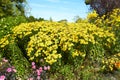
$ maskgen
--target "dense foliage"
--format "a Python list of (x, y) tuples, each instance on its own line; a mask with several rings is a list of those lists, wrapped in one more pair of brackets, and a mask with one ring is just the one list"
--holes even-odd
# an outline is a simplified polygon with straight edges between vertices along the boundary
[[(108, 13), (109, 14), (104, 15), (101, 17), (99, 17), (97, 13), (95, 11), (92, 13), (88, 14), (88, 20), (89, 22), (94, 24), (98, 26), (99, 27), (104, 28), (106, 30), (110, 30), (111, 33), (112, 31), (115, 35), (116, 39), (115, 44), (111, 46), (111, 49), (107, 49), (107, 50), (109, 53), (109, 57), (106, 58), (104, 63), (104, 60), (103, 63), (112, 68), (111, 69), (112, 71), (114, 66), (115, 67), (114, 63), (115, 65), (115, 63), (119, 64), (119, 62), (120, 58), (119, 60), (120, 48), (120, 9), (114, 9), (113, 11)], [(108, 68), (105, 69), (108, 70)], [(118, 66), (119, 68), (120, 65)], [(106, 60), (107, 59), (109, 60)]]
[[(2, 51), (4, 50), (0, 49), (0, 58), (4, 56), (5, 57), (9, 60), (10, 60), (10, 64), (11, 62), (13, 66), (14, 65), (17, 69), (19, 68), (18, 72), (17, 73), (17, 74), (21, 74), (23, 76), (24, 75), (26, 71), (22, 69), (25, 69), (26, 65), (29, 65), (26, 63), (28, 63), (24, 57), (21, 53), (21, 52), (17, 46), (16, 45), (16, 44), (11, 43), (11, 45), (9, 45), (9, 50), (4, 52)], [(0, 39), (4, 37), (5, 35), (12, 34), (12, 31), (11, 30), (16, 26), (22, 23), (24, 23), (28, 22), (26, 18), (23, 16), (19, 16), (15, 17), (9, 16), (10, 17), (2, 18), (0, 20)], [(24, 62), (26, 64), (21, 64)]]
[[(85, 20), (79, 19), (81, 20), (76, 21), (76, 23), (72, 23), (65, 21), (53, 22), (55, 21), (39, 21), (33, 22), (31, 21), (27, 24), (27, 19), (24, 17), (15, 17), (17, 18), (12, 17), (2, 18), (0, 21), (0, 27), (1, 25), (0, 32), (0, 58), (5, 57), (9, 60), (11, 65), (15, 66), (17, 79), (21, 78), (25, 80), (28, 78), (33, 79), (47, 78), (49, 77), (53, 80), (72, 80), (94, 80), (92, 79), (97, 80), (101, 79), (101, 75), (105, 75), (105, 73), (114, 73), (114, 71), (119, 71), (120, 69), (120, 15), (120, 9), (116, 9), (111, 12), (107, 14), (100, 17), (95, 10), (91, 13), (89, 13), (87, 19)], [(31, 70), (30, 64), (32, 61), (32, 68)], [(102, 80), (106, 80), (106, 78), (102, 78)]]
[(68, 54), (72, 56), (72, 57), (81, 56), (85, 57), (85, 56), (88, 51), (89, 50), (82, 50), (80, 49), (84, 46), (89, 49), (90, 45), (94, 45), (101, 44), (102, 42), (102, 46), (111, 47), (110, 44), (114, 44), (115, 38), (114, 39), (114, 34), (109, 32), (108, 30), (105, 31), (104, 29), (96, 27), (95, 25), (87, 23), (70, 23), (66, 24), (54, 22), (34, 22), (32, 23), (24, 23), (12, 29), (13, 33), (11, 36), (10, 34), (2, 38), (0, 42), (1, 46), (1, 49), (3, 46), (3, 48), (10, 43), (8, 39), (9, 37), (13, 36), (14, 40), (18, 42), (16, 43), (24, 42), (22, 41), (27, 40), (28, 44), (24, 43), (22, 44), (26, 46), (23, 46), (23, 47), (26, 51), (27, 54), (30, 58), (30, 60), (34, 60), (38, 62), (40, 58), (41, 59), (45, 59), (46, 62), (50, 64), (52, 64), (55, 62), (57, 62), (57, 59), (63, 57), (63, 58), (68, 57)]
[[(92, 13), (88, 14), (88, 20), (89, 22), (94, 24), (98, 26), (107, 30), (109, 29), (109, 30), (115, 34), (116, 38), (116, 44), (112, 46), (111, 52), (113, 53), (117, 53), (120, 52), (120, 9), (114, 9), (113, 11), (107, 14), (102, 16), (103, 17), (99, 17), (97, 13), (95, 11)], [(109, 14), (109, 18), (108, 16)]]
[(22, 16), (18, 16), (16, 17), (11, 17), (1, 18), (0, 21), (0, 38), (1, 38), (6, 35), (10, 33), (11, 33), (11, 29), (17, 25), (20, 25), (18, 24), (28, 22), (26, 18)]
[(10, 16), (16, 16), (21, 15), (25, 15), (25, 10), (26, 0), (0, 0), (0, 18)]

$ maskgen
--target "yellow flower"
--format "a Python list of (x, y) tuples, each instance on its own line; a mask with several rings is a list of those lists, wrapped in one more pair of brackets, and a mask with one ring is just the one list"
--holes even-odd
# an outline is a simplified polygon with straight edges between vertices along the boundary
[(38, 57), (39, 55), (38, 51), (37, 53), (36, 51), (35, 56)]
[(75, 50), (72, 54), (72, 56), (73, 58), (77, 56), (79, 56), (79, 54), (77, 50)]
[(95, 12), (97, 11), (93, 11), (93, 12), (88, 14), (87, 19), (92, 19), (97, 17), (99, 15)]
[[(87, 55), (84, 53), (79, 51), (80, 48), (76, 48), (78, 46), (85, 45), (89, 45), (89, 43), (98, 44), (100, 40), (101, 41), (103, 41), (103, 44), (105, 45), (104, 42), (109, 42), (109, 44), (116, 42), (115, 41), (115, 37), (114, 33), (110, 32), (108, 28), (108, 30), (104, 30), (104, 29), (97, 26), (88, 22), (80, 23), (66, 23), (66, 26), (64, 23), (52, 22), (47, 21), (43, 21), (41, 22), (35, 22), (27, 23), (23, 23), (17, 26), (12, 29), (13, 33), (6, 36), (1, 39), (0, 40), (0, 47), (4, 48), (5, 46), (9, 44), (12, 40), (9, 41), (9, 37), (13, 36), (12, 37), (13, 41), (16, 41), (17, 39), (17, 37), (22, 39), (23, 40), (22, 38), (28, 38), (30, 39), (25, 50), (27, 51), (27, 56), (29, 56), (31, 61), (32, 60), (39, 61), (39, 57), (42, 56), (48, 63), (52, 64), (57, 61), (57, 59), (61, 58), (64, 55), (62, 55), (58, 52), (71, 51), (74, 47), (75, 49), (75, 51), (73, 51), (71, 55), (74, 57), (79, 56), (83, 57), (83, 58)], [(98, 17), (97, 13), (95, 12), (88, 14), (88, 19), (94, 19), (94, 18)], [(102, 20), (103, 19), (99, 19), (95, 22), (98, 24), (100, 24)], [(112, 17), (114, 17), (115, 13)], [(107, 41), (104, 41), (102, 40), (106, 40)], [(117, 21), (119, 21), (118, 18)], [(106, 43), (107, 44), (108, 46), (108, 43)]]
[(32, 61), (34, 58), (35, 57), (30, 57), (29, 61), (30, 59)]
[(112, 65), (111, 67), (110, 65), (109, 67), (112, 72), (113, 68)]
[(88, 44), (88, 42), (83, 39), (80, 39), (80, 44)]

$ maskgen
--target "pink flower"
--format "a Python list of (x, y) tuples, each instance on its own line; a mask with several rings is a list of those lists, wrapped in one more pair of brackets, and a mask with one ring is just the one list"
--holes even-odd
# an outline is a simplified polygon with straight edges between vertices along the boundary
[(39, 70), (41, 74), (43, 70), (41, 66), (39, 69)]
[(5, 76), (3, 75), (1, 75), (0, 78), (0, 80), (5, 80)]
[(32, 66), (35, 65), (35, 62), (32, 62)]
[(40, 80), (40, 76), (37, 76), (37, 80)]
[(47, 69), (50, 70), (50, 66), (48, 66)]
[(39, 70), (40, 73), (44, 72), (42, 71), (44, 70)]
[(41, 72), (37, 69), (36, 71), (38, 76), (40, 76)]
[(44, 70), (47, 70), (49, 68), (45, 66), (44, 65)]
[(36, 66), (34, 65), (33, 64), (32, 69), (36, 69)]
[(13, 72), (17, 72), (17, 70), (15, 69), (13, 69)]
[(28, 80), (33, 80), (33, 78), (29, 78)]
[(2, 60), (4, 62), (8, 62), (8, 59), (7, 61), (4, 57)]
[(39, 70), (42, 70), (42, 67), (40, 67)]
[(12, 68), (15, 68), (13, 65)]
[(6, 72), (7, 71), (8, 72), (12, 72), (12, 68), (7, 68)]

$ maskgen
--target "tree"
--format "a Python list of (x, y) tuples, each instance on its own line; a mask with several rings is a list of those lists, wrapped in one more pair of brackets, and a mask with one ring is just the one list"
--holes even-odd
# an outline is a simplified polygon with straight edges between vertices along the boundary
[(67, 23), (67, 20), (65, 19), (63, 19), (57, 22), (63, 23)]
[(8, 16), (14, 16), (21, 15), (25, 15), (25, 4), (26, 0), (0, 0), (0, 18)]
[(90, 5), (91, 8), (95, 10), (96, 10), (97, 13), (101, 16), (108, 13), (109, 11), (110, 13), (113, 9), (118, 8), (120, 8), (120, 0), (85, 0), (86, 5)]
[(33, 22), (38, 20), (34, 17), (34, 16), (30, 16), (26, 19), (30, 22)]
[(39, 17), (41, 18), (35, 18), (35, 17), (31, 15), (32, 16), (26, 17), (26, 18), (28, 22), (32, 22), (39, 21), (45, 21), (44, 18)]
[(83, 20), (81, 17), (77, 16), (75, 16), (74, 19), (76, 23), (82, 22)]

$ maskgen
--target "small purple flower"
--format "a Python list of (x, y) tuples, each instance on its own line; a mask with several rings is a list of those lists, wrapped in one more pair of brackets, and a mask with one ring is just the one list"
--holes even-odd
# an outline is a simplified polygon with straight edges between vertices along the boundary
[(49, 68), (45, 66), (44, 65), (44, 70), (47, 70)]
[(29, 78), (28, 80), (33, 80), (33, 78)]
[(39, 69), (40, 74), (41, 73), (42, 73), (43, 70), (41, 66)]
[(8, 62), (8, 59), (7, 61), (4, 57), (2, 60), (4, 62)]
[(37, 76), (37, 80), (40, 80), (40, 76)]
[(15, 69), (13, 69), (13, 72), (17, 72), (17, 70)]
[(36, 66), (34, 65), (32, 65), (32, 69), (36, 69)]
[(35, 65), (35, 62), (32, 62), (32, 66)]
[(16, 67), (12, 66), (12, 70), (13, 69)]
[(40, 76), (41, 72), (37, 69), (36, 71), (38, 76)]
[(42, 67), (40, 67), (39, 70), (42, 70)]
[(1, 75), (0, 78), (0, 80), (5, 80), (5, 76), (3, 75)]
[(50, 70), (50, 66), (47, 66), (47, 69)]
[(6, 72), (7, 71), (8, 72), (12, 72), (12, 68), (7, 68)]
[(42, 71), (44, 70), (39, 70), (40, 73), (44, 72)]

